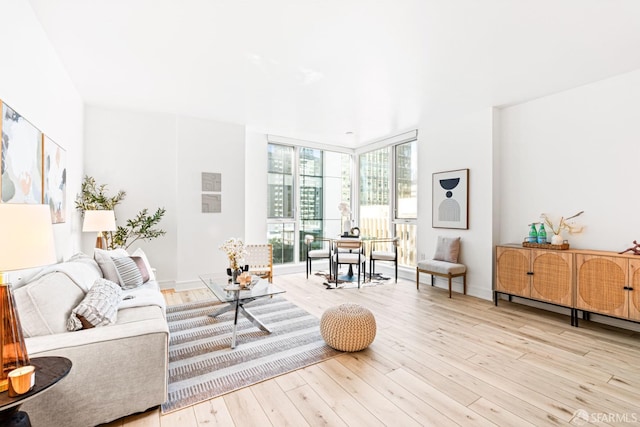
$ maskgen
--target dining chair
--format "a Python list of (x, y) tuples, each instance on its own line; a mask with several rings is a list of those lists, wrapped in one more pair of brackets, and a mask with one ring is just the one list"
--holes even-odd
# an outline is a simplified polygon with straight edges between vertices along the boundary
[(306, 277), (308, 278), (311, 271), (312, 260), (324, 259), (328, 259), (329, 265), (329, 278), (332, 272), (332, 249), (331, 251), (332, 240), (330, 239), (319, 237), (317, 238), (312, 235), (305, 235), (306, 253)]
[(361, 270), (363, 278), (366, 277), (366, 267), (367, 257), (365, 256), (363, 242), (362, 240), (353, 238), (343, 238), (335, 240), (335, 252), (333, 256), (334, 264), (334, 270), (336, 287), (338, 283), (338, 276), (339, 266), (345, 264), (349, 264), (350, 266), (357, 265), (358, 269), (358, 288), (360, 288), (360, 276)]
[(259, 276), (268, 279), (269, 282), (272, 282), (273, 276), (273, 246), (270, 244), (252, 244), (244, 246), (248, 253), (245, 257), (245, 264), (249, 266), (248, 271), (250, 274)]
[(370, 281), (373, 274), (375, 274), (375, 261), (390, 261), (394, 263), (395, 271), (395, 283), (397, 283), (398, 269), (398, 254), (397, 250), (398, 244), (398, 238), (381, 238), (370, 241), (370, 252), (369, 256), (370, 264)]

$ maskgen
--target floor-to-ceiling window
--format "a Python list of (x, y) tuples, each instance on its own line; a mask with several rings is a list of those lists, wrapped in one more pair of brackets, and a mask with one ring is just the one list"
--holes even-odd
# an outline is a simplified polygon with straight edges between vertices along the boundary
[(335, 237), (340, 234), (341, 218), (338, 206), (341, 202), (351, 203), (352, 154), (322, 150), (314, 148), (269, 144), (268, 169), (269, 173), (268, 184), (269, 189), (268, 202), (268, 240), (274, 246), (274, 265), (302, 261), (306, 260), (305, 235), (317, 237)]
[(359, 226), (362, 235), (376, 237), (397, 237), (399, 242), (398, 249), (398, 261), (400, 265), (415, 266), (416, 260), (417, 189), (417, 144), (416, 140), (384, 147), (360, 154), (359, 159)]
[(359, 221), (358, 225), (363, 236), (388, 237), (392, 236), (390, 219), (391, 209), (390, 174), (391, 170), (390, 155), (390, 147), (385, 147), (376, 150), (361, 154), (359, 158), (359, 177), (360, 181), (359, 206)]
[(394, 176), (395, 190), (394, 194), (395, 208), (394, 221), (395, 235), (398, 239), (398, 254), (399, 264), (410, 266), (416, 265), (417, 256), (416, 251), (417, 217), (417, 141), (394, 145), (394, 157), (395, 161)]
[(295, 235), (294, 202), (295, 198), (294, 187), (294, 147), (268, 144), (268, 223), (267, 228), (268, 240), (273, 246), (273, 259), (274, 265), (294, 261)]

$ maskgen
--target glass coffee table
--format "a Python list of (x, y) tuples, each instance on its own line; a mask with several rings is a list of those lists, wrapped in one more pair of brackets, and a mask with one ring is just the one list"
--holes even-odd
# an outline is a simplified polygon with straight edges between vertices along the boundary
[(208, 315), (214, 317), (235, 309), (235, 313), (232, 334), (231, 349), (236, 347), (237, 326), (239, 313), (249, 320), (253, 325), (268, 333), (272, 332), (243, 306), (259, 298), (267, 297), (286, 292), (266, 280), (254, 276), (252, 282), (250, 289), (240, 289), (239, 285), (231, 283), (229, 278), (224, 274), (204, 274), (199, 276), (201, 280), (212, 293), (223, 303), (228, 303)]

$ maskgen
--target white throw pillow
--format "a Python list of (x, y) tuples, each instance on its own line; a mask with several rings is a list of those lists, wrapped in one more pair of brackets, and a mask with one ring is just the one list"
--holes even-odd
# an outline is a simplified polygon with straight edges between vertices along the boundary
[(99, 277), (87, 293), (82, 301), (72, 311), (67, 323), (67, 330), (73, 331), (116, 323), (118, 306), (121, 300), (122, 290), (119, 285), (111, 281)]
[(94, 258), (102, 270), (103, 276), (106, 279), (116, 283), (120, 283), (118, 272), (112, 258), (128, 257), (128, 253), (124, 249), (106, 250), (95, 248), (94, 251)]

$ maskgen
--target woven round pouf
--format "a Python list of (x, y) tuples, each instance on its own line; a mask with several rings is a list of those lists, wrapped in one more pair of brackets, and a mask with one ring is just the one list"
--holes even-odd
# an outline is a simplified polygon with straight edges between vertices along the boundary
[(374, 340), (376, 333), (376, 321), (371, 311), (357, 304), (350, 303), (346, 303), (338, 306), (327, 309), (323, 314), (320, 321), (320, 329), (322, 337), (329, 346), (337, 350), (349, 352), (353, 352), (362, 350), (368, 347)]

